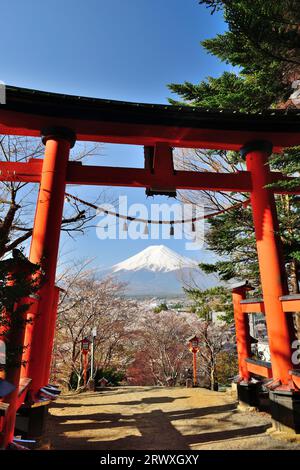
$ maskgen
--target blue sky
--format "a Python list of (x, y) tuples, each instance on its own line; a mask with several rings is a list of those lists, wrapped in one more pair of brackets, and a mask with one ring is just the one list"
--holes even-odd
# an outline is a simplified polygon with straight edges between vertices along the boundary
[[(1, 24), (0, 37), (2, 50), (0, 80), (12, 85), (63, 93), (141, 102), (166, 103), (170, 94), (166, 85), (171, 82), (180, 83), (186, 80), (196, 83), (209, 75), (217, 76), (227, 67), (205, 52), (199, 42), (225, 30), (221, 15), (212, 15), (195, 0), (59, 0), (42, 1), (34, 0), (12, 0), (1, 4)], [(93, 257), (99, 266), (108, 266), (136, 253), (150, 244), (164, 244), (187, 256), (199, 259), (205, 254), (194, 252), (185, 252), (185, 241), (175, 240), (154, 241), (148, 240), (97, 240), (95, 229), (91, 229), (83, 236), (78, 236), (74, 242), (64, 235), (61, 241), (61, 251), (78, 258)], [(142, 166), (143, 148), (104, 144), (101, 155), (92, 159), (90, 163), (104, 165)], [(143, 202), (147, 203), (143, 189), (114, 188), (112, 192), (115, 198), (120, 194), (128, 196), (130, 202)], [(88, 200), (94, 200), (102, 188), (81, 187), (67, 189)], [(155, 198), (154, 203), (168, 202), (167, 198)]]

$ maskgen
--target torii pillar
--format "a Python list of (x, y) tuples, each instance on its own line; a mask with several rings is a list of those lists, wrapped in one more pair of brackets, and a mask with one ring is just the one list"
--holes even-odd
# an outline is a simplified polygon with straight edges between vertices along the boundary
[(240, 152), (246, 159), (247, 170), (251, 173), (252, 184), (251, 201), (255, 231), (261, 282), (264, 300), (265, 312), (273, 374), (273, 384), (270, 396), (272, 403), (272, 415), (276, 421), (280, 421), (283, 415), (284, 419), (289, 419), (287, 416), (289, 411), (293, 411), (295, 399), (289, 371), (293, 369), (292, 362), (292, 343), (295, 337), (292, 319), (291, 315), (287, 315), (283, 310), (280, 297), (288, 293), (288, 289), (285, 268), (280, 246), (279, 229), (274, 194), (266, 187), (271, 181), (271, 177), (268, 159), (272, 152), (272, 144), (265, 141), (253, 141), (243, 147)]
[(39, 294), (39, 299), (35, 307), (29, 312), (28, 319), (33, 321), (27, 325), (24, 344), (26, 348), (23, 359), (26, 363), (22, 376), (32, 378), (30, 398), (34, 400), (40, 388), (47, 384), (48, 378), (45, 374), (49, 372), (48, 364), (50, 360), (48, 356), (50, 353), (49, 342), (52, 342), (55, 323), (52, 319), (54, 299), (56, 266), (57, 262), (66, 180), (66, 174), (70, 148), (75, 144), (75, 136), (73, 132), (64, 128), (53, 128), (43, 132), (43, 142), (45, 146), (45, 154), (43, 162), (39, 192), (37, 204), (29, 260), (36, 264), (40, 264), (44, 275), (43, 284)]
[(232, 299), (233, 303), (236, 337), (237, 352), (238, 358), (239, 375), (237, 379), (237, 393), (240, 407), (242, 408), (252, 406), (258, 406), (258, 402), (257, 385), (250, 382), (250, 374), (248, 370), (246, 360), (251, 357), (251, 340), (248, 315), (243, 312), (241, 302), (242, 300), (246, 299), (246, 292), (253, 289), (247, 282), (233, 287), (232, 292)]
[(251, 342), (248, 316), (242, 310), (241, 300), (246, 299), (246, 294), (248, 290), (251, 290), (247, 283), (237, 286), (232, 289), (232, 299), (233, 303), (236, 337), (237, 350), (239, 371), (239, 382), (243, 381), (247, 383), (250, 377), (247, 367), (246, 359), (251, 357)]

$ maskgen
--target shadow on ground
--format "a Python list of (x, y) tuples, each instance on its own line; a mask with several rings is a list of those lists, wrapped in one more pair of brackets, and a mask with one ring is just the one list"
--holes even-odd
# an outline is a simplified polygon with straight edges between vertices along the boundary
[[(143, 397), (139, 400), (117, 401), (118, 393), (114, 393), (117, 400), (113, 403), (99, 403), (99, 409), (104, 412), (90, 413), (90, 407), (98, 407), (96, 403), (57, 403), (53, 405), (48, 424), (48, 433), (51, 443), (51, 448), (58, 449), (136, 450), (176, 450), (189, 450), (196, 444), (200, 445), (225, 441), (230, 442), (235, 439), (262, 435), (271, 424), (245, 424), (236, 418), (241, 414), (237, 412), (235, 403), (187, 409), (181, 408), (173, 410), (153, 409), (156, 404), (160, 404), (161, 408), (172, 405), (177, 400), (182, 400), (189, 397), (181, 396), (173, 397), (159, 396)], [(149, 410), (145, 411), (130, 409), (135, 406), (149, 406)], [(88, 406), (85, 413), (76, 414), (76, 407), (84, 408)], [(122, 408), (120, 412), (108, 412), (111, 406)], [(63, 409), (67, 412), (63, 416), (55, 414), (55, 410)], [(89, 395), (90, 399), (94, 397), (101, 400), (98, 394)]]

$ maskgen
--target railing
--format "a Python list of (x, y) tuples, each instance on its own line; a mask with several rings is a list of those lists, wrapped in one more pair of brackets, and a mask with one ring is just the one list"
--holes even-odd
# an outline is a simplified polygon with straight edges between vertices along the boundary
[(265, 313), (264, 303), (263, 299), (257, 298), (252, 298), (254, 299), (249, 299), (241, 300), (240, 303), (242, 307), (242, 311), (245, 313)]
[(269, 362), (248, 358), (246, 359), (247, 367), (248, 371), (253, 374), (263, 377), (268, 378), (272, 378), (272, 367), (270, 362)]
[(291, 378), (293, 382), (296, 386), (296, 387), (300, 389), (300, 370), (290, 370), (289, 372), (291, 376)]
[[(253, 358), (248, 358), (244, 361), (247, 363), (247, 370), (252, 374), (268, 378), (272, 378), (272, 366), (270, 362), (252, 359)], [(246, 299), (240, 301), (242, 312), (246, 314), (265, 313), (264, 302), (262, 298), (252, 298)], [(281, 296), (279, 299), (281, 301), (283, 310), (286, 313), (291, 313), (300, 312), (300, 294), (292, 294), (290, 295)], [(291, 370), (290, 373), (291, 378), (295, 386), (300, 390), (300, 370)]]
[(300, 294), (291, 294), (293, 295), (289, 295), (281, 296), (280, 298), (284, 312), (289, 313), (300, 312)]
[(17, 410), (23, 404), (24, 400), (25, 400), (29, 385), (30, 385), (31, 381), (31, 379), (29, 378), (21, 378), (19, 384), (18, 396), (17, 403)]

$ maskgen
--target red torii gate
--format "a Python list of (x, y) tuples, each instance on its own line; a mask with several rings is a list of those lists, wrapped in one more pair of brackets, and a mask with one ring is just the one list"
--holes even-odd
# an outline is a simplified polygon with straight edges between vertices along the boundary
[[(144, 187), (151, 191), (172, 191), (179, 189), (249, 192), (251, 197), (262, 288), (264, 299), (249, 306), (245, 300), (245, 285), (233, 290), (240, 374), (240, 396), (242, 400), (250, 393), (249, 379), (253, 374), (273, 378), (271, 398), (273, 403), (273, 417), (299, 432), (300, 379), (292, 364), (292, 342), (294, 338), (291, 315), (286, 315), (286, 311), (300, 311), (300, 300), (287, 298), (288, 290), (277, 232), (278, 225), (274, 197), (274, 193), (287, 193), (282, 187), (267, 189), (266, 185), (284, 178), (280, 173), (270, 171), (267, 160), (271, 152), (281, 152), (284, 148), (300, 144), (300, 111), (269, 110), (264, 113), (254, 114), (164, 105), (131, 103), (56, 94), (7, 86), (6, 91), (6, 104), (0, 106), (0, 134), (41, 137), (45, 146), (44, 160), (32, 159), (25, 163), (0, 162), (0, 180), (40, 183), (29, 259), (33, 263), (41, 263), (47, 280), (41, 289), (39, 299), (27, 314), (34, 319), (26, 328), (24, 345), (29, 345), (23, 354), (27, 365), (22, 371), (21, 377), (32, 379), (26, 401), (28, 406), (37, 402), (39, 390), (48, 383), (57, 301), (55, 286), (55, 276), (65, 190), (66, 184), (81, 184)], [(148, 148), (145, 168), (118, 168), (84, 165), (77, 162), (69, 162), (69, 153), (76, 140), (141, 145)], [(173, 169), (172, 147), (238, 150), (245, 157), (247, 170), (231, 173), (177, 171)], [(249, 335), (244, 313), (265, 310), (271, 357), (271, 366), (250, 362)], [(284, 406), (293, 410), (293, 419), (282, 417), (279, 411), (284, 401)], [(2, 440), (5, 446), (13, 439), (13, 421)], [(291, 192), (300, 194), (300, 188)], [(292, 307), (285, 306), (290, 300)]]

